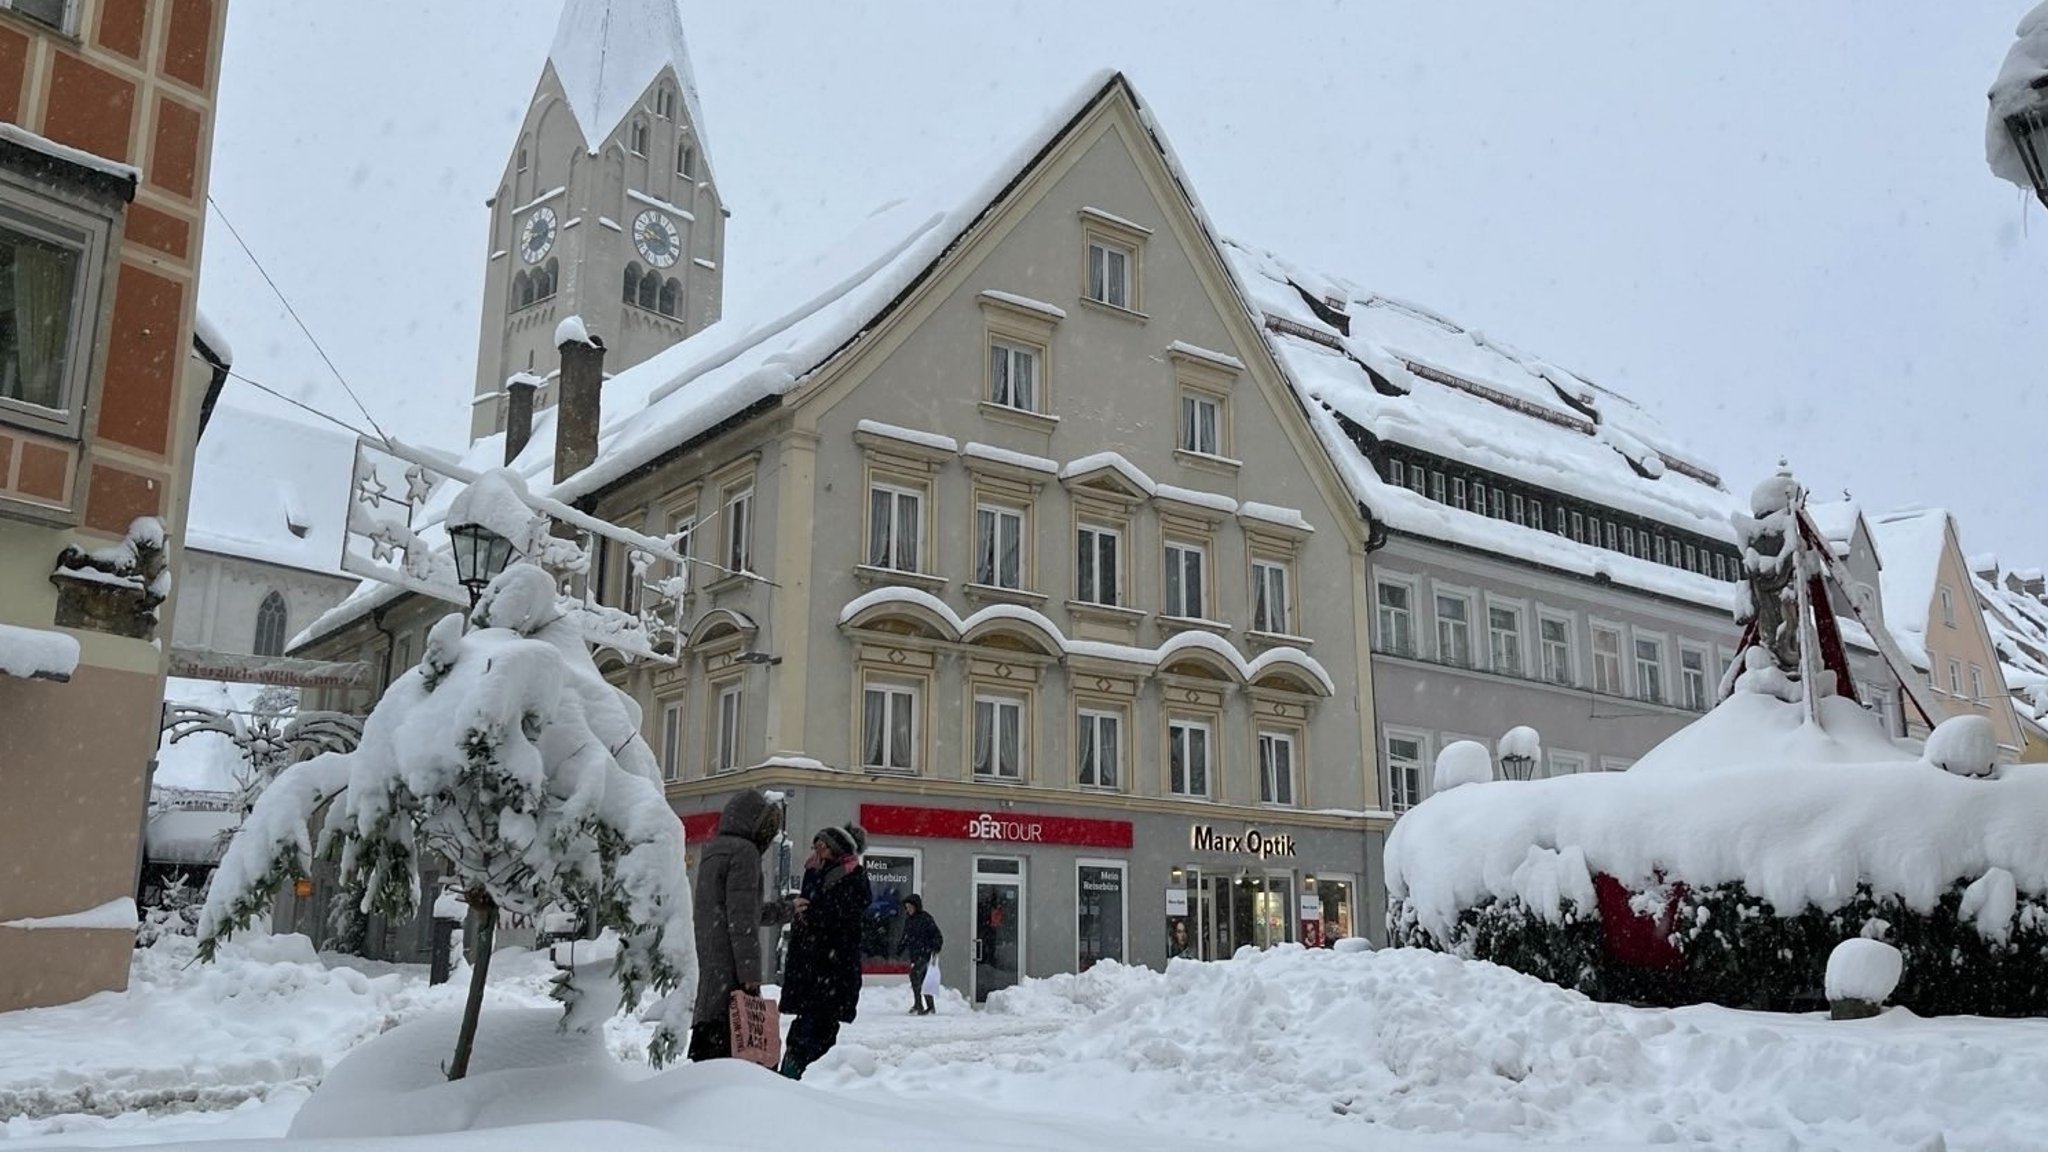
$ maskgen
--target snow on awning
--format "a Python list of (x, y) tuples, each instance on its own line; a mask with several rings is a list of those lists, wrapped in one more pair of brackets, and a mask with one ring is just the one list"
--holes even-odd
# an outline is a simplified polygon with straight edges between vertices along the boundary
[(77, 639), (63, 632), (0, 624), (0, 675), (65, 682), (70, 679), (79, 661), (80, 649)]
[(145, 857), (149, 862), (209, 866), (218, 864), (227, 844), (226, 834), (237, 828), (241, 816), (237, 812), (220, 810), (174, 809), (161, 812), (150, 818), (145, 833)]

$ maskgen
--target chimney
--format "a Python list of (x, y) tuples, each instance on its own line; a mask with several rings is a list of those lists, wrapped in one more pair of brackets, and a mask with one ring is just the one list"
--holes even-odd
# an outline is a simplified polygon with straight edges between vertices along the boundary
[(536, 382), (534, 377), (520, 372), (506, 381), (507, 413), (504, 464), (510, 466), (530, 440)]
[(579, 316), (569, 316), (556, 328), (556, 342), (560, 356), (559, 397), (557, 405), (554, 480), (557, 484), (594, 462), (596, 458), (605, 349), (602, 340), (588, 332)]

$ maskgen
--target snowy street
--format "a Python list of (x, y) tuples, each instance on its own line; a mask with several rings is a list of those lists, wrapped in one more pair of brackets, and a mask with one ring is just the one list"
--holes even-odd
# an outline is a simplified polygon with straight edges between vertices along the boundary
[[(393, 1147), (558, 1145), (567, 1124), (577, 1139), (629, 1147), (787, 1148), (793, 1131), (835, 1131), (844, 1149), (1097, 1148), (1126, 1152), (1215, 1147), (1502, 1149), (1546, 1146), (1855, 1149), (1979, 1149), (2048, 1148), (2037, 1102), (2048, 1097), (2048, 1027), (2039, 1021), (1921, 1020), (1896, 1009), (1876, 1021), (1843, 1023), (1706, 1008), (1661, 1012), (1602, 1005), (1495, 967), (1413, 950), (1354, 954), (1288, 948), (1210, 964), (1178, 962), (1165, 974), (1105, 964), (1087, 975), (1030, 982), (979, 1011), (952, 997), (932, 1019), (906, 1016), (901, 988), (871, 988), (839, 1047), (798, 1085), (731, 1061), (649, 1074), (642, 1066), (644, 1026), (615, 1018), (605, 1039), (623, 1074), (616, 1086), (579, 1089), (590, 1069), (554, 1069), (557, 1097), (495, 1083), (491, 1039), (536, 1026), (553, 1036), (540, 956), (500, 953), (490, 1009), (543, 1009), (484, 1017), (482, 1066), (464, 1087), (483, 1096), (471, 1136), (391, 1141)], [(233, 944), (218, 966), (181, 966), (191, 945), (181, 940), (140, 955), (132, 991), (0, 1018), (0, 1132), (12, 1147), (129, 1145), (283, 1137), (313, 1087), (352, 1047), (393, 1026), (439, 1012), (421, 1031), (422, 1059), (444, 1060), (463, 980), (429, 989), (418, 969), (312, 960), (289, 939), (258, 939), (256, 948)]]

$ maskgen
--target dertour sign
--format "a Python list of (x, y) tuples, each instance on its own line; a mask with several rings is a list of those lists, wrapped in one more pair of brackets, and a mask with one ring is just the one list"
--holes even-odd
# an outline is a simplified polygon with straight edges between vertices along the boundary
[(859, 821), (871, 837), (887, 836), (978, 841), (983, 843), (1129, 849), (1133, 843), (1133, 827), (1130, 821), (1096, 819), (1007, 811), (963, 810), (898, 805), (862, 804)]
[(1294, 836), (1288, 833), (1265, 833), (1256, 828), (1249, 828), (1237, 833), (1220, 832), (1213, 825), (1195, 824), (1190, 826), (1190, 849), (1195, 852), (1246, 855), (1261, 859), (1270, 859), (1278, 857), (1293, 857), (1297, 854)]

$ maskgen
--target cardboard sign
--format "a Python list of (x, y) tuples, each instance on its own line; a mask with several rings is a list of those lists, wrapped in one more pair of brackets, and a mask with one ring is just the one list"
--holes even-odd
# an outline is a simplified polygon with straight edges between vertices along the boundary
[(740, 989), (734, 989), (729, 1015), (732, 1056), (774, 1070), (781, 1062), (781, 1043), (778, 1002), (751, 995)]

